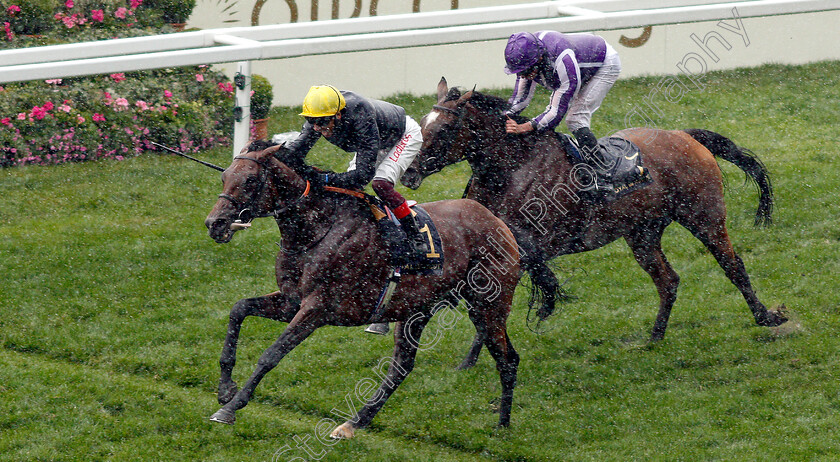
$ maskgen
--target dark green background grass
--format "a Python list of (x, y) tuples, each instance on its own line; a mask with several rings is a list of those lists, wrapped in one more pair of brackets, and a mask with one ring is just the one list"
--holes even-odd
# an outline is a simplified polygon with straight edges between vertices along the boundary
[[(519, 288), (509, 325), (512, 339), (522, 358), (511, 428), (497, 431), (492, 410), (500, 392), (497, 373), (486, 352), (472, 371), (454, 371), (474, 332), (466, 317), (447, 330), (433, 320), (425, 337), (440, 336), (440, 343), (418, 355), (417, 367), (370, 426), (354, 439), (325, 447), (311, 436), (322, 419), (341, 421), (332, 410), (347, 410), (345, 397), (374, 375), (373, 369), (394, 347), (391, 339), (363, 334), (361, 328), (323, 328), (282, 361), (260, 386), (234, 427), (211, 424), (206, 418), (217, 409), (218, 360), (230, 306), (238, 299), (274, 291), (273, 261), (279, 234), (271, 220), (260, 220), (225, 246), (209, 240), (202, 222), (221, 191), (218, 173), (173, 156), (150, 155), (128, 160), (0, 170), (0, 460), (287, 460), (308, 455), (297, 446), (303, 437), (321, 460), (830, 460), (840, 459), (840, 385), (840, 305), (837, 294), (840, 259), (838, 146), (837, 123), (840, 118), (840, 62), (800, 66), (773, 65), (706, 75), (707, 90), (689, 92), (675, 103), (659, 101), (664, 114), (654, 120), (660, 128), (707, 128), (724, 134), (759, 154), (773, 176), (777, 202), (774, 226), (762, 230), (751, 226), (758, 197), (737, 169), (725, 163), (730, 235), (766, 305), (786, 304), (794, 321), (776, 330), (756, 327), (743, 300), (702, 245), (676, 224), (667, 230), (663, 248), (683, 280), (665, 342), (652, 346), (645, 343), (659, 303), (655, 289), (622, 241), (593, 252), (556, 259), (557, 273), (577, 299), (551, 318), (540, 335), (525, 326), (527, 292)], [(595, 118), (594, 130), (601, 135), (622, 128), (624, 119), (661, 78), (651, 77), (619, 81)], [(244, 381), (261, 353), (281, 332), (285, 325), (256, 318), (245, 321), (235, 378)], [(428, 179), (420, 190), (405, 195), (421, 201), (460, 197), (470, 169), (460, 164)], [(341, 170), (349, 158), (322, 141), (309, 160), (326, 168)], [(300, 127), (296, 108), (274, 108), (270, 129), (278, 133)], [(418, 121), (434, 104), (433, 96), (394, 96)], [(200, 156), (223, 166), (230, 162), (230, 150), (221, 148)], [(528, 111), (535, 115), (546, 102), (545, 91)], [(470, 88), (477, 82), (450, 82)]]

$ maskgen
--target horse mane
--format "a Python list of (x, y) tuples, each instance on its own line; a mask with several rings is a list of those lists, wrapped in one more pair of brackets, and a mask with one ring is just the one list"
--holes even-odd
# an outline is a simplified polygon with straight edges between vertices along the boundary
[(250, 143), (247, 148), (247, 152), (262, 151), (270, 147), (275, 146), (279, 144), (269, 140), (255, 140)]
[[(503, 98), (483, 93), (474, 90), (469, 102), (478, 109), (484, 112), (493, 112), (506, 113), (511, 107), (509, 102)], [(461, 89), (457, 87), (453, 87), (449, 91), (443, 102), (446, 102), (460, 99), (462, 95)], [(519, 115), (509, 115), (518, 123), (523, 123), (529, 119)]]

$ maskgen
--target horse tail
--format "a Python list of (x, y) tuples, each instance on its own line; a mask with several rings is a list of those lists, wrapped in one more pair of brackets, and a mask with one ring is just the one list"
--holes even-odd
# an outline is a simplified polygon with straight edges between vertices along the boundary
[(748, 149), (737, 146), (734, 142), (720, 134), (705, 129), (688, 129), (684, 131), (705, 147), (715, 156), (732, 163), (746, 173), (747, 179), (752, 181), (757, 187), (760, 194), (758, 207), (755, 218), (755, 226), (766, 226), (771, 225), (774, 200), (772, 186), (768, 171), (759, 158)]

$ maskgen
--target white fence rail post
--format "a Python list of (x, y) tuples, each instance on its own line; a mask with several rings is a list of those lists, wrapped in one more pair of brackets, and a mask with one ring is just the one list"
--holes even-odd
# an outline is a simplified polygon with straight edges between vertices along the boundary
[(233, 156), (236, 156), (248, 143), (250, 136), (251, 114), (250, 102), (251, 98), (251, 61), (238, 62), (237, 72), (235, 78), (235, 98), (234, 117)]

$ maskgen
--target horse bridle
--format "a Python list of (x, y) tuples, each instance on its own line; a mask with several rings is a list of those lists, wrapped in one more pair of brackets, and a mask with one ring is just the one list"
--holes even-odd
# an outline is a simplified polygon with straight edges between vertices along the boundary
[(310, 189), (310, 183), (307, 181), (305, 190), (301, 196), (296, 200), (279, 209), (275, 208), (271, 211), (258, 216), (253, 215), (251, 210), (255, 209), (255, 205), (261, 196), (269, 175), (271, 171), (271, 167), (266, 160), (244, 156), (235, 156), (233, 160), (247, 160), (257, 163), (261, 167), (258, 179), (258, 185), (249, 199), (246, 204), (240, 204), (240, 201), (228, 194), (222, 193), (217, 197), (228, 200), (238, 211), (236, 215), (241, 223), (250, 223), (253, 219), (271, 216), (277, 218), (287, 211), (291, 207), (298, 205), (301, 199), (308, 196)]

